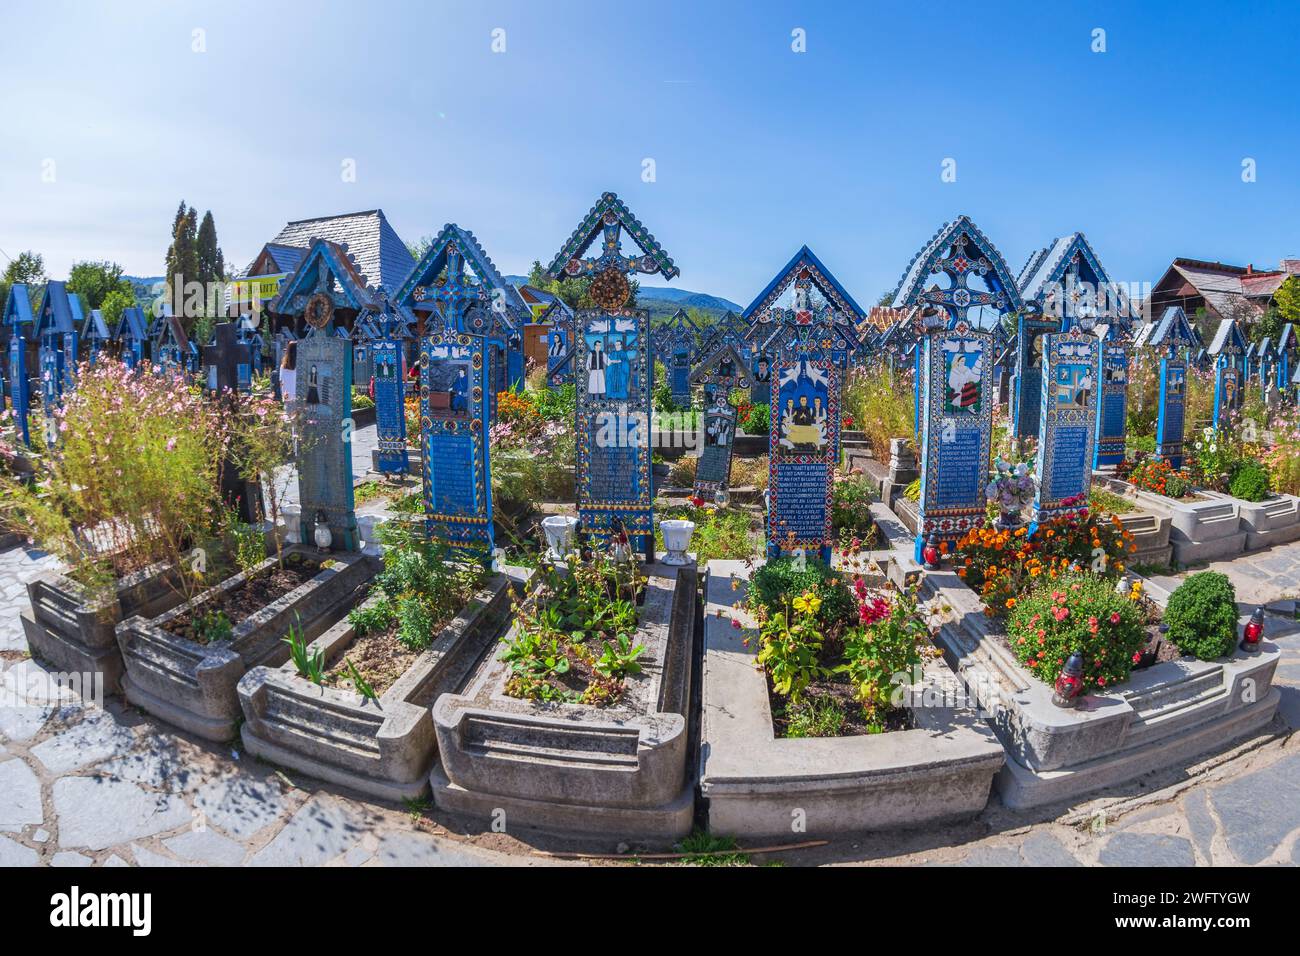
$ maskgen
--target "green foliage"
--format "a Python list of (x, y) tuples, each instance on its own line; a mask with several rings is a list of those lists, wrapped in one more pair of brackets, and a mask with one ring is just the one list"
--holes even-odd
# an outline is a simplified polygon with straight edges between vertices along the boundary
[(1270, 472), (1264, 464), (1254, 459), (1244, 459), (1238, 463), (1229, 480), (1228, 491), (1231, 496), (1249, 502), (1259, 502), (1268, 497), (1270, 492)]
[(647, 650), (642, 644), (633, 645), (628, 633), (617, 633), (614, 645), (607, 641), (603, 642), (603, 654), (594, 666), (596, 670), (609, 677), (618, 679), (630, 674), (640, 673), (641, 666), (637, 659)]
[(675, 846), (677, 850), (685, 855), (681, 861), (682, 865), (693, 865), (713, 867), (723, 867), (746, 866), (750, 864), (748, 855), (738, 852), (738, 844), (733, 838), (714, 836), (704, 831), (697, 830)]
[(1023, 596), (1007, 617), (1008, 641), (1017, 658), (1042, 681), (1053, 685), (1068, 657), (1077, 650), (1083, 656), (1085, 690), (1092, 690), (1120, 684), (1129, 678), (1135, 659), (1145, 644), (1144, 615), (1138, 603), (1115, 592), (1113, 579), (1085, 572), (1062, 574), (1038, 584)]
[(792, 703), (798, 704), (809, 683), (829, 676), (831, 671), (820, 662), (824, 631), (817, 620), (822, 602), (812, 589), (792, 598), (784, 595), (781, 609), (775, 613), (769, 613), (760, 628), (758, 662), (766, 669), (776, 693), (789, 698)]
[(366, 700), (377, 700), (377, 694), (372, 685), (363, 678), (351, 660), (347, 658), (345, 662), (348, 678), (351, 682), (355, 691)]
[[(663, 518), (694, 520), (696, 526), (690, 547), (700, 563), (718, 559), (744, 559), (752, 557), (756, 549), (755, 535), (751, 529), (751, 519), (748, 513), (739, 508), (706, 506), (697, 508), (690, 506), (670, 509), (662, 513)], [(656, 547), (662, 550), (663, 544), (661, 531), (656, 528)]]
[(877, 724), (892, 705), (895, 675), (913, 673), (923, 662), (922, 652), (929, 642), (928, 628), (918, 610), (915, 594), (909, 591), (895, 591), (889, 601), (882, 599), (864, 605), (863, 616), (871, 619), (850, 629), (844, 637), (844, 663), (836, 669), (847, 676), (869, 722)]
[(225, 532), (230, 543), (230, 551), (234, 555), (237, 566), (241, 572), (250, 572), (266, 559), (266, 540), (259, 526), (242, 522), (236, 509), (228, 509), (225, 518)]
[(222, 610), (211, 610), (199, 615), (192, 625), (194, 636), (198, 643), (206, 645), (215, 642), (229, 640), (233, 634), (233, 624)]
[(919, 502), (921, 487), (921, 483), (919, 477), (907, 485), (903, 491), (903, 497), (912, 502)]
[(844, 390), (842, 406), (852, 419), (855, 426), (864, 432), (876, 460), (885, 463), (889, 461), (891, 438), (912, 438), (914, 429), (914, 393), (911, 370), (892, 370), (885, 362), (876, 360), (867, 366), (851, 372)]
[(747, 414), (739, 422), (741, 430), (747, 434), (769, 434), (771, 418), (769, 405), (764, 403), (757, 403), (750, 406)]
[(1167, 636), (1180, 650), (1203, 660), (1212, 660), (1231, 653), (1237, 641), (1237, 611), (1234, 587), (1227, 576), (1218, 572), (1205, 571), (1190, 575), (1169, 597), (1163, 620), (1168, 627)]
[(73, 264), (67, 284), (67, 291), (81, 295), (90, 309), (101, 308), (108, 296), (115, 293), (120, 296), (125, 295), (129, 304), (134, 304), (134, 293), (130, 282), (122, 277), (122, 267), (117, 263), (106, 261), (100, 262), (84, 261)]
[(556, 387), (548, 387), (528, 392), (540, 416), (545, 420), (570, 424), (574, 421), (576, 409), (576, 388), (574, 384), (569, 383)]
[(792, 738), (834, 737), (840, 736), (846, 717), (844, 706), (836, 697), (826, 696), (787, 705), (783, 715), (786, 721), (785, 737)]
[(34, 312), (38, 306), (40, 294), (46, 282), (45, 270), (42, 256), (29, 250), (22, 252), (8, 263), (0, 280), (0, 308), (6, 303), (12, 286), (16, 284), (26, 284)]
[(748, 590), (748, 602), (751, 612), (761, 621), (784, 612), (787, 595), (801, 595), (810, 591), (816, 595), (820, 603), (816, 621), (824, 628), (850, 622), (854, 616), (853, 599), (837, 574), (816, 558), (782, 558), (768, 561), (752, 575)]
[(1098, 515), (1106, 514), (1119, 515), (1133, 512), (1136, 508), (1129, 500), (1119, 495), (1094, 485), (1090, 489), (1089, 494), (1088, 507), (1091, 513)]
[(874, 531), (875, 523), (870, 510), (873, 499), (871, 482), (863, 473), (856, 471), (847, 473), (836, 471), (832, 485), (832, 528), (836, 531), (846, 531), (863, 537)]
[(349, 615), (349, 622), (359, 635), (385, 630), (396, 625), (397, 640), (410, 650), (424, 650), (431, 644), (438, 628), (465, 604), (486, 579), (488, 572), (479, 563), (452, 561), (444, 543), (424, 539), (422, 527), (393, 520), (380, 527), (379, 536), (384, 549), (384, 567), (373, 583), (371, 592), (377, 599), (353, 610)]
[(289, 646), (291, 659), (299, 675), (318, 685), (322, 683), (325, 669), (323, 648), (312, 652), (298, 623), (290, 627), (288, 635), (281, 640)]
[(1274, 303), (1281, 322), (1300, 323), (1300, 277), (1292, 275), (1285, 280), (1274, 294)]

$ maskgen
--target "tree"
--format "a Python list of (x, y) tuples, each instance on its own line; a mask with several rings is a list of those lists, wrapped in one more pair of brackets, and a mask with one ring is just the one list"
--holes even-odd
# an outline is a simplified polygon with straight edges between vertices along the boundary
[(431, 246), (434, 238), (430, 235), (424, 235), (414, 243), (406, 242), (406, 248), (416, 262), (420, 261)]
[(31, 251), (23, 251), (17, 258), (10, 261), (0, 280), (0, 303), (7, 302), (9, 291), (14, 284), (26, 283), (34, 309), (43, 291), (46, 280), (43, 257)]
[(106, 326), (111, 335), (115, 331), (124, 310), (135, 305), (135, 299), (133, 291), (128, 286), (126, 289), (115, 289), (107, 294), (99, 307)]
[(176, 315), (183, 315), (184, 283), (191, 281), (197, 281), (199, 277), (199, 266), (197, 246), (197, 214), (193, 208), (188, 208), (182, 200), (175, 216), (172, 229), (172, 241), (167, 252), (165, 262), (165, 280), (170, 291), (169, 299)]
[(1300, 277), (1292, 275), (1283, 282), (1274, 295), (1274, 301), (1279, 317), (1283, 323), (1300, 323)]
[(196, 242), (197, 272), (198, 279), (205, 284), (224, 281), (225, 277), (225, 268), (224, 257), (218, 243), (214, 219), (211, 212), (207, 211), (198, 229)]
[(132, 287), (129, 281), (122, 277), (123, 270), (119, 264), (108, 261), (97, 262), (91, 261), (73, 263), (66, 289), (72, 293), (77, 293), (83, 296), (89, 308), (93, 309), (100, 308), (109, 294), (115, 291), (124, 291), (129, 295), (133, 295)]

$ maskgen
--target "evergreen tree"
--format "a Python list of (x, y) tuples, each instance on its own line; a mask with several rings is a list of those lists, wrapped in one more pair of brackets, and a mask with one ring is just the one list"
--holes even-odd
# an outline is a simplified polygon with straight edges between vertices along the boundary
[(199, 280), (199, 266), (197, 246), (197, 212), (182, 201), (177, 211), (172, 228), (172, 242), (168, 249), (165, 263), (166, 271), (165, 279), (170, 289), (169, 300), (176, 315), (183, 315), (184, 283)]
[(198, 229), (196, 244), (198, 280), (204, 283), (219, 282), (225, 279), (225, 269), (224, 258), (218, 242), (214, 219), (211, 212), (207, 210)]

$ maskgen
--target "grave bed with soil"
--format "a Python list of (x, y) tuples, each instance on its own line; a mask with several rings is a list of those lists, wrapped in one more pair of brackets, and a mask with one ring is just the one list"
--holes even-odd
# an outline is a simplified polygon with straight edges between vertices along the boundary
[[(436, 743), (430, 707), (440, 694), (463, 684), (467, 674), (496, 643), (507, 622), (512, 588), (525, 588), (532, 571), (510, 567), (491, 576), (450, 621), (440, 625), (426, 650), (413, 650), (396, 639), (396, 625), (361, 635), (347, 617), (332, 626), (306, 648), (309, 655), (320, 654), (327, 670), (320, 685), (300, 675), (290, 660), (279, 667), (255, 666), (239, 681), (238, 693), (245, 720), (240, 732), (246, 750), (262, 759), (387, 800), (416, 799), (426, 794)], [(376, 696), (365, 698), (353, 685), (350, 665), (354, 666)]]
[(158, 563), (124, 575), (118, 579), (110, 595), (94, 592), (65, 574), (49, 572), (28, 583), (30, 609), (21, 612), (21, 619), (28, 645), (34, 657), (51, 665), (55, 670), (83, 674), (102, 674), (105, 693), (120, 692), (124, 666), (115, 637), (115, 628), (120, 621), (133, 615), (154, 616), (178, 604), (184, 599), (179, 573), (172, 564)]
[(361, 554), (325, 553), (295, 545), (284, 552), (284, 568), (272, 557), (154, 618), (135, 615), (117, 625), (116, 638), (125, 664), (124, 691), (129, 702), (204, 739), (223, 741), (231, 738), (242, 715), (235, 686), (248, 669), (263, 664), (278, 664), (289, 656), (283, 638), (294, 628), (307, 640), (314, 639), (344, 615), (356, 602), (376, 569), (375, 559)]
[[(932, 657), (921, 664), (921, 677), (902, 707), (889, 709), (883, 727), (840, 725), (840, 736), (784, 737), (776, 709), (785, 699), (772, 697), (770, 678), (756, 663), (758, 643), (754, 629), (733, 627), (729, 617), (754, 625), (747, 614), (731, 609), (738, 597), (743, 600), (749, 572), (742, 561), (710, 561), (707, 583), (700, 780), (702, 796), (707, 800), (710, 832), (724, 835), (760, 839), (788, 836), (796, 812), (810, 836), (923, 826), (968, 818), (984, 809), (994, 776), (1005, 761), (1001, 745), (976, 714), (961, 707), (952, 675)], [(842, 690), (830, 679), (820, 689), (823, 696)]]
[[(642, 566), (644, 581), (629, 646), (645, 648), (635, 660), (639, 669), (623, 674), (617, 694), (598, 693), (599, 704), (577, 702), (589, 687), (608, 690), (584, 672), (582, 686), (570, 686), (554, 666), (532, 671), (532, 690), (557, 699), (528, 699), (519, 681), (520, 668), (503, 653), (490, 653), (477, 667), (460, 692), (441, 695), (432, 710), (440, 760), (430, 777), (438, 808), (489, 820), (504, 810), (512, 832), (529, 829), (565, 834), (667, 842), (690, 833), (694, 806), (692, 782), (687, 772), (689, 692), (694, 628), (698, 606), (698, 574), (694, 567), (678, 568), (657, 564)], [(506, 649), (519, 646), (521, 623), (516, 619), (505, 639)], [(535, 681), (545, 682), (555, 693), (541, 691)]]

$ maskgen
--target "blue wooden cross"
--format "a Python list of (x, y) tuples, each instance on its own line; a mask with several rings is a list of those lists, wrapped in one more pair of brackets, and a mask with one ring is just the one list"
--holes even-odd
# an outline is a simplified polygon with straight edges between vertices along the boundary
[(439, 306), (446, 328), (455, 332), (482, 335), (486, 333), (490, 324), (490, 318), (482, 313), (467, 322), (467, 318), (474, 303), (487, 305), (491, 298), (487, 288), (464, 272), (464, 254), (452, 244), (447, 251), (446, 269), (447, 277), (443, 284), (429, 288), (419, 285), (412, 294), (416, 301), (431, 301)]

